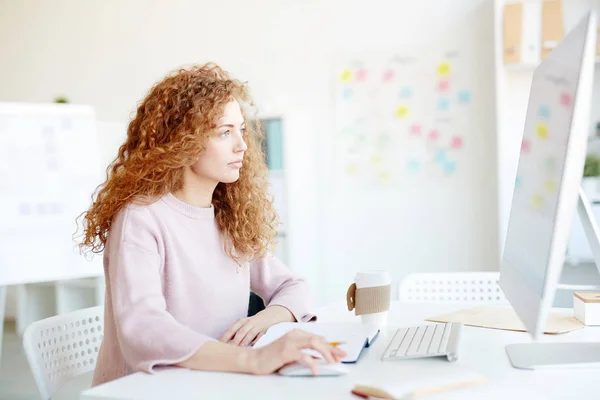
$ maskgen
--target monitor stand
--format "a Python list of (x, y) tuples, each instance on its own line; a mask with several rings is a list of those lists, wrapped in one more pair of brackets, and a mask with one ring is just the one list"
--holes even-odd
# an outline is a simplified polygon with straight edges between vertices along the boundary
[[(576, 342), (572, 343), (523, 343), (506, 345), (506, 352), (513, 367), (524, 369), (588, 367), (600, 368), (600, 342)], [(598, 273), (600, 274), (600, 231), (596, 225), (591, 206), (584, 191), (580, 188), (577, 210), (592, 252)], [(600, 286), (594, 285), (568, 285), (560, 284), (555, 288), (566, 290), (600, 290)]]

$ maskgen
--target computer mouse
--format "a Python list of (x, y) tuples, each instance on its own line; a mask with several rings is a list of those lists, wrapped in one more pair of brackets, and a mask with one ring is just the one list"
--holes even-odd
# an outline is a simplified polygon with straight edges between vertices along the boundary
[[(318, 368), (318, 376), (336, 376), (345, 375), (349, 373), (348, 367), (341, 363), (334, 363), (330, 364), (323, 360), (316, 360)], [(282, 367), (277, 373), (283, 376), (315, 376), (310, 368), (305, 364), (297, 362)]]

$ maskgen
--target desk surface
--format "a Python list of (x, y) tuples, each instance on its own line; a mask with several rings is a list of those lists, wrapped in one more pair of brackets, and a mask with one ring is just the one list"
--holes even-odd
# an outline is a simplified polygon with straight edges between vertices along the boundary
[[(146, 400), (172, 398), (183, 399), (213, 398), (224, 399), (319, 399), (361, 399), (349, 393), (354, 384), (374, 379), (392, 382), (409, 378), (415, 367), (430, 365), (440, 368), (464, 367), (477, 371), (488, 378), (489, 382), (480, 386), (429, 396), (430, 400), (476, 398), (495, 399), (518, 398), (536, 399), (595, 398), (600, 392), (600, 369), (574, 369), (520, 370), (512, 368), (505, 352), (505, 344), (531, 342), (528, 334), (520, 332), (464, 327), (458, 362), (450, 363), (442, 359), (410, 360), (391, 362), (380, 362), (381, 356), (397, 328), (403, 326), (423, 323), (425, 318), (467, 307), (469, 305), (428, 304), (406, 304), (392, 303), (389, 327), (382, 331), (371, 347), (364, 350), (357, 364), (349, 364), (350, 374), (339, 377), (283, 377), (275, 374), (268, 376), (255, 376), (240, 374), (191, 371), (177, 368), (166, 369), (155, 374), (137, 373), (82, 392), (81, 400)], [(359, 323), (359, 319), (347, 311), (343, 302), (321, 309), (318, 315), (321, 322), (348, 322)], [(600, 341), (600, 328), (587, 328), (561, 335), (545, 335), (542, 341)]]

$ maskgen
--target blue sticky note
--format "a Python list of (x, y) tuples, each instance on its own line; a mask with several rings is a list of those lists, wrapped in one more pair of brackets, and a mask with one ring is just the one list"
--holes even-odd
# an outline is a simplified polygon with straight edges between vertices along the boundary
[(456, 166), (455, 162), (449, 161), (447, 161), (444, 165), (444, 169), (446, 173), (452, 173), (455, 171), (456, 167)]
[(408, 170), (412, 172), (416, 172), (419, 171), (420, 167), (420, 162), (417, 160), (410, 160), (408, 164)]
[(458, 98), (458, 102), (463, 104), (468, 103), (471, 99), (471, 93), (468, 91), (460, 91), (457, 96)]
[(437, 109), (440, 110), (447, 110), (449, 107), (450, 103), (448, 99), (442, 98), (443, 99), (439, 99), (437, 103)]
[(541, 118), (549, 118), (550, 116), (550, 108), (546, 105), (540, 105), (538, 112), (538, 116)]
[(349, 98), (353, 95), (353, 91), (352, 88), (346, 87), (343, 90), (343, 97), (345, 98)]
[(446, 155), (445, 150), (438, 150), (435, 155), (435, 162), (438, 163), (444, 163), (446, 160)]
[(403, 87), (400, 92), (400, 98), (408, 98), (412, 96), (413, 92), (412, 93), (412, 88), (408, 87)]
[(521, 180), (519, 176), (517, 176), (515, 180), (515, 188), (519, 188), (521, 183)]

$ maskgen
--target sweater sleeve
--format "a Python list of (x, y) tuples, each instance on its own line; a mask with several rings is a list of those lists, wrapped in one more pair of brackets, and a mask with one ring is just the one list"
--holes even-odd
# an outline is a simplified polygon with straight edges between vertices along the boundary
[(116, 219), (112, 227), (109, 240), (111, 247), (108, 257), (108, 270), (110, 293), (118, 343), (125, 360), (131, 369), (138, 371), (154, 372), (154, 367), (171, 365), (185, 360), (194, 354), (206, 342), (213, 339), (199, 333), (180, 323), (168, 312), (166, 301), (163, 294), (161, 274), (161, 258), (158, 251), (160, 235), (152, 224), (152, 217), (139, 210), (129, 210), (125, 209)]
[(312, 297), (307, 283), (304, 278), (288, 269), (282, 262), (270, 254), (251, 264), (251, 274), (250, 278), (251, 286), (251, 290), (262, 298), (267, 307), (277, 305), (287, 308), (293, 315), (298, 322), (307, 322), (316, 321), (317, 318), (312, 309), (313, 307)]

